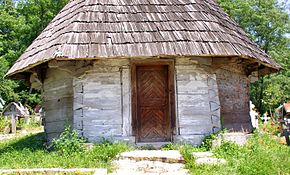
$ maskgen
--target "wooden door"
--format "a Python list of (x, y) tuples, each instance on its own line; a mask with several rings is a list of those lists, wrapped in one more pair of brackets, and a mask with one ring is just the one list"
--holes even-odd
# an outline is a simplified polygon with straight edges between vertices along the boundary
[(157, 66), (137, 66), (136, 69), (137, 101), (137, 136), (138, 142), (161, 142), (170, 141), (171, 137), (169, 103), (168, 77), (168, 66), (164, 65), (159, 65)]

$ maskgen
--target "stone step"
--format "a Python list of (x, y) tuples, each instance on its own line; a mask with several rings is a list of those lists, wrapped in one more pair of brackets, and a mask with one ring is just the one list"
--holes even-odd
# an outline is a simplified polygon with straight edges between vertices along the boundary
[(210, 152), (193, 152), (192, 154), (195, 158), (199, 158), (212, 157), (214, 156), (214, 154)]
[(223, 165), (227, 163), (226, 160), (217, 158), (209, 157), (205, 158), (199, 158), (195, 160), (196, 164), (203, 165), (201, 164), (216, 165)]
[(199, 164), (202, 165), (200, 164), (216, 165), (222, 165), (227, 163), (225, 159), (214, 158), (214, 154), (210, 152), (193, 152), (192, 155), (196, 158), (195, 162), (197, 163), (195, 164)]
[(119, 160), (122, 159), (128, 159), (138, 161), (145, 161), (143, 160), (152, 161), (157, 161), (169, 163), (184, 163), (184, 160), (182, 156), (179, 152), (180, 151), (172, 150), (165, 151), (159, 150), (135, 150), (137, 151), (125, 152), (120, 154), (118, 158)]
[(187, 175), (189, 171), (184, 169), (184, 164), (178, 163), (166, 163), (158, 161), (149, 161), (147, 160), (139, 161), (127, 159), (122, 159), (114, 162), (114, 164), (119, 168), (113, 173), (109, 175), (159, 175)]

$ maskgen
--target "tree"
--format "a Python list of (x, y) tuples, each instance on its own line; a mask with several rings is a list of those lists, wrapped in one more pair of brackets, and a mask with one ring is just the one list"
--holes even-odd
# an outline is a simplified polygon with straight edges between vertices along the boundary
[(4, 77), (7, 71), (20, 56), (24, 51), (48, 24), (52, 19), (63, 7), (69, 0), (0, 0), (0, 98), (3, 98), (6, 102), (15, 101), (19, 101), (26, 102), (32, 106), (39, 102), (40, 98), (38, 92), (33, 91), (30, 94), (30, 88), (22, 81), (13, 81), (5, 79)]
[(276, 0), (219, 0), (221, 6), (234, 20), (240, 24), (240, 25), (260, 47), (282, 66), (284, 69), (278, 73), (269, 76), (261, 77), (258, 82), (251, 85), (251, 99), (261, 113), (264, 113), (265, 111), (272, 110), (281, 104), (290, 100), (290, 78), (289, 80), (290, 72), (290, 52), (289, 39), (286, 35), (289, 31), (289, 15), (283, 7), (286, 4), (281, 4)]

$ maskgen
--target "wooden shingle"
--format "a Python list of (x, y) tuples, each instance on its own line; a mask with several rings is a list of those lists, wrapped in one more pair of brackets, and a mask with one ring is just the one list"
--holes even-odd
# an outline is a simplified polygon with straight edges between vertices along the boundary
[(250, 58), (265, 65), (274, 69), (278, 69), (281, 67), (276, 63), (253, 42), (252, 42), (244, 31), (218, 6), (214, 0), (105, 0), (71, 0), (50, 23), (46, 28), (16, 62), (6, 75), (9, 76), (25, 71), (39, 64), (57, 57), (61, 57), (64, 59), (74, 60), (88, 58), (126, 57), (157, 56), (162, 55), (175, 56), (180, 55), (201, 56), (205, 55), (220, 56), (241, 56)]

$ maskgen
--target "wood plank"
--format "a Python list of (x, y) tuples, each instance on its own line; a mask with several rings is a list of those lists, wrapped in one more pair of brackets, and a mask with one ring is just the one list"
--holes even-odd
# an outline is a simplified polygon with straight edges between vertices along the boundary
[(122, 85), (122, 106), (123, 122), (123, 136), (131, 136), (132, 134), (132, 123), (131, 104), (131, 92), (130, 71), (128, 67), (122, 69), (122, 77), (121, 81)]
[(171, 138), (170, 115), (168, 115), (169, 110), (168, 93), (168, 66), (161, 66), (137, 66), (137, 91), (138, 95), (137, 100), (137, 107), (138, 133), (138, 142), (150, 142), (155, 141), (159, 142), (164, 141), (169, 141)]
[(45, 126), (45, 130), (47, 134), (54, 133), (59, 133), (63, 132), (64, 129), (66, 124), (69, 124), (69, 122), (63, 121), (55, 121), (53, 122), (46, 122)]
[(62, 120), (72, 120), (73, 115), (73, 111), (72, 108), (68, 107), (69, 108), (64, 108), (57, 110), (59, 109), (55, 110), (49, 110), (45, 112), (45, 120), (48, 122), (50, 122)]
[(83, 116), (84, 118), (97, 119), (105, 120), (107, 118), (113, 118), (111, 117), (118, 119), (118, 118), (121, 119), (122, 117), (121, 112), (121, 108), (112, 110), (111, 109), (107, 110), (91, 109), (89, 109), (83, 108)]
[(70, 95), (69, 97), (65, 97), (57, 99), (49, 100), (48, 98), (47, 100), (43, 102), (43, 105), (47, 111), (52, 110), (61, 110), (63, 108), (67, 108), (67, 107), (71, 108), (73, 105), (73, 99)]
[(83, 133), (85, 137), (97, 137), (95, 136), (104, 137), (121, 136), (122, 134), (122, 126), (120, 125), (84, 125)]

